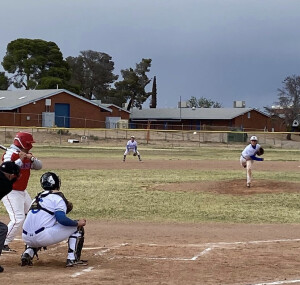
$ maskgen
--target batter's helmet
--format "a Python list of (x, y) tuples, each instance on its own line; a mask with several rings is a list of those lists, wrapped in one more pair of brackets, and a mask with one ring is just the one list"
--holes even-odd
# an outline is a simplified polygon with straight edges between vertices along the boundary
[(30, 133), (24, 132), (18, 132), (15, 137), (14, 140), (14, 145), (20, 148), (27, 149), (25, 150), (30, 150), (32, 147), (32, 143), (34, 143), (33, 137)]
[(258, 141), (257, 137), (255, 136), (251, 136), (250, 141)]
[(41, 176), (40, 181), (41, 187), (45, 190), (59, 190), (61, 185), (61, 181), (59, 177), (55, 173), (51, 172), (46, 172)]

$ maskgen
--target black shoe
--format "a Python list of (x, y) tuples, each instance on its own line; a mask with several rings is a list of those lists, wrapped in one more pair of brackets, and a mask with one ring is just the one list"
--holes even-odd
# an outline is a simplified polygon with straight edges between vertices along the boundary
[(71, 267), (75, 266), (75, 260), (73, 260), (67, 259), (66, 263), (66, 267)]
[(32, 260), (31, 256), (27, 253), (23, 253), (21, 257), (21, 266), (32, 266), (33, 264), (32, 265)]
[(16, 251), (12, 249), (7, 245), (4, 245), (3, 250), (2, 248), (2, 253), (16, 253)]
[(67, 259), (66, 266), (67, 267), (82, 266), (86, 266), (88, 265), (88, 261), (86, 260), (77, 260), (79, 261)]
[(4, 269), (0, 264), (0, 273), (4, 271)]

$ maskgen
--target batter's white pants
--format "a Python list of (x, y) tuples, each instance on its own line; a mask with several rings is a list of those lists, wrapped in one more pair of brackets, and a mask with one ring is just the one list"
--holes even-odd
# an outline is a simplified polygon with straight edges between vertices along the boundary
[[(55, 224), (55, 225), (49, 228), (46, 228), (41, 232), (37, 234), (33, 233), (22, 234), (22, 238), (28, 247), (36, 248), (41, 247), (45, 247), (51, 245), (56, 244), (63, 241), (67, 239), (71, 236), (81, 236), (77, 231), (77, 227), (64, 226), (58, 223)], [(74, 251), (75, 247), (76, 239), (70, 239), (69, 243), (69, 247)], [(33, 258), (33, 249), (28, 249), (24, 252), (27, 252)], [(75, 259), (73, 252), (68, 254), (68, 259)]]
[(22, 191), (12, 190), (9, 194), (2, 198), (2, 201), (9, 215), (10, 221), (7, 226), (8, 226), (8, 230), (5, 242), (4, 244), (7, 245), (12, 241), (13, 241), (18, 231), (21, 227), (27, 213), (28, 212), (32, 202), (32, 200), (30, 196), (26, 190)]
[(254, 162), (252, 159), (246, 160), (242, 155), (240, 158), (240, 163), (245, 169), (246, 167), (247, 183), (247, 184), (251, 184), (252, 180), (252, 166)]

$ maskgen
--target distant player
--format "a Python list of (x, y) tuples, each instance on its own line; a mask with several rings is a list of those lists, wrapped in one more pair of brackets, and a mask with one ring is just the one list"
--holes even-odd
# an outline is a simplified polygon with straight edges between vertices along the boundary
[(27, 190), (27, 185), (30, 177), (31, 169), (38, 170), (42, 169), (42, 162), (34, 156), (30, 151), (33, 146), (34, 140), (32, 134), (25, 132), (18, 132), (15, 137), (13, 143), (6, 151), (3, 155), (2, 159), (4, 162), (8, 161), (12, 161), (21, 168), (20, 177), (13, 185), (13, 190), (7, 195), (3, 197), (2, 201), (9, 215), (10, 221), (8, 224), (8, 231), (3, 250), (3, 253), (16, 252), (10, 248), (9, 245), (14, 239), (25, 218), (30, 206), (32, 200)]
[(265, 158), (260, 158), (256, 156), (258, 154), (259, 150), (261, 147), (257, 142), (259, 141), (258, 140), (256, 136), (251, 136), (250, 140), (250, 144), (247, 146), (245, 148), (242, 152), (240, 159), (240, 163), (245, 169), (246, 167), (247, 175), (247, 187), (249, 187), (251, 186), (252, 178), (252, 166), (254, 162), (254, 160), (259, 161), (263, 161), (264, 159)]
[(137, 149), (137, 143), (134, 136), (131, 136), (131, 139), (127, 142), (126, 149), (124, 153), (123, 161), (124, 163), (126, 159), (126, 155), (132, 152), (134, 156), (138, 156), (139, 161), (142, 161), (140, 155), (139, 151)]
[(21, 266), (32, 265), (32, 260), (33, 258), (41, 248), (58, 243), (64, 240), (68, 239), (68, 253), (66, 267), (72, 267), (76, 265), (87, 265), (87, 261), (80, 260), (81, 252), (84, 241), (84, 232), (83, 228), (86, 224), (86, 219), (72, 220), (65, 215), (72, 210), (73, 206), (60, 191), (61, 182), (58, 176), (52, 172), (46, 172), (41, 176), (40, 181), (43, 191), (38, 194), (35, 198), (28, 213), (23, 226), (23, 231), (22, 238), (27, 246), (21, 257)]

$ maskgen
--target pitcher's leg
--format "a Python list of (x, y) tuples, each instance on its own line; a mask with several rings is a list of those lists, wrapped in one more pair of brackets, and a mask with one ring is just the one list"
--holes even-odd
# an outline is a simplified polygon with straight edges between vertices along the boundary
[(246, 165), (247, 171), (247, 187), (250, 187), (252, 180), (252, 166), (253, 162), (252, 160), (248, 160)]

